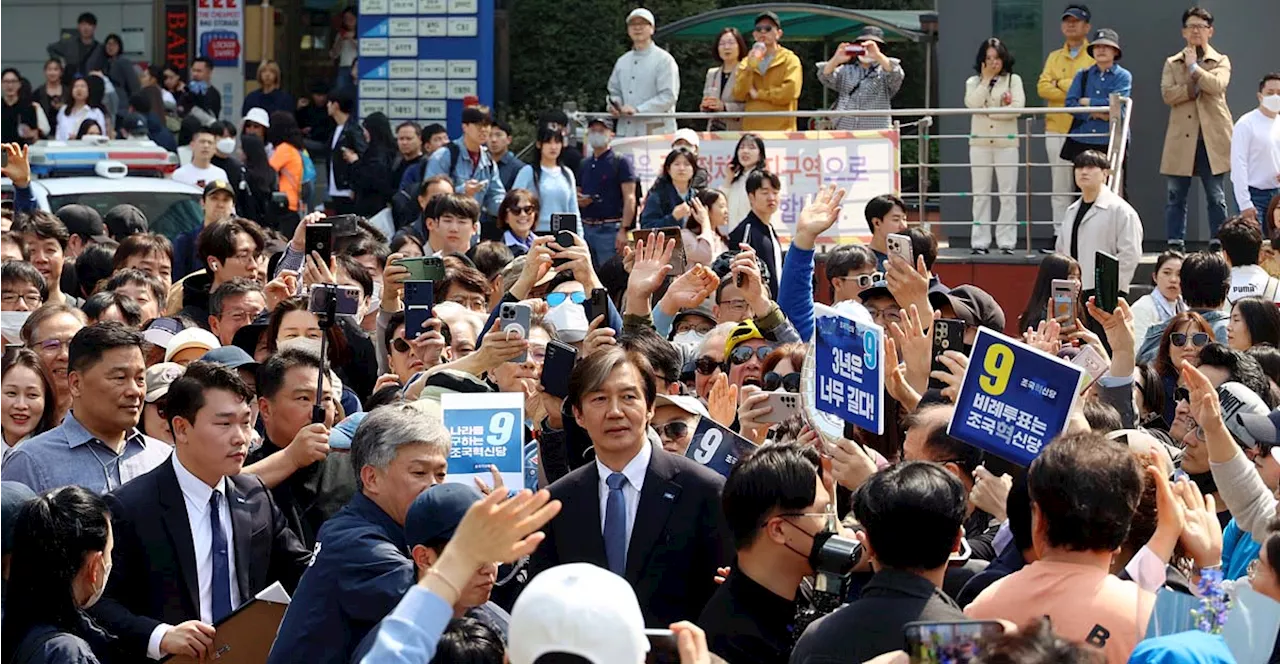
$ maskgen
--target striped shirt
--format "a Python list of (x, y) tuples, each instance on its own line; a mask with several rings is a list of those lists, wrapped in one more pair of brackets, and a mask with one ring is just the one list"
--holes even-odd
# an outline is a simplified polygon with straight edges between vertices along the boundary
[[(877, 64), (865, 68), (856, 62), (851, 62), (839, 67), (830, 75), (825, 73), (825, 63), (818, 63), (818, 78), (823, 85), (837, 92), (839, 96), (836, 110), (889, 110), (891, 98), (899, 91), (906, 76), (899, 59), (890, 58), (894, 69), (887, 73)], [(838, 117), (835, 128), (839, 130), (880, 129), (890, 128), (892, 124), (890, 116), (876, 117)]]

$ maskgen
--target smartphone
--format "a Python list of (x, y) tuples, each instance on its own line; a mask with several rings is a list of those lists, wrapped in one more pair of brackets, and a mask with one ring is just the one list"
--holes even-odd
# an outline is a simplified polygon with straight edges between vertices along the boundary
[(1084, 392), (1096, 381), (1110, 370), (1110, 365), (1098, 352), (1093, 346), (1085, 345), (1079, 349), (1079, 352), (1069, 361), (1085, 370), (1080, 387), (1080, 393)]
[(354, 214), (343, 214), (327, 217), (326, 222), (333, 226), (335, 237), (347, 237), (359, 234), (358, 221), (360, 217)]
[(403, 300), (406, 307), (413, 306), (424, 306), (430, 308), (434, 306), (434, 281), (422, 281), (410, 280), (404, 282), (404, 293)]
[(654, 233), (662, 233), (665, 240), (675, 239), (675, 246), (672, 253), (671, 263), (673, 267), (670, 273), (673, 277), (684, 273), (687, 269), (687, 260), (683, 244), (683, 237), (680, 227), (674, 226), (650, 229), (637, 229), (632, 232), (632, 241), (644, 239), (647, 245)]
[(914, 267), (915, 264), (912, 249), (911, 237), (903, 234), (890, 234), (886, 237), (887, 247), (889, 255), (896, 255), (900, 256), (910, 265)]
[[(573, 233), (568, 230), (554, 231), (555, 243), (561, 247), (566, 249), (575, 246), (576, 242)], [(569, 262), (569, 259), (559, 258), (555, 258), (552, 262), (552, 266), (557, 268)]]
[(333, 284), (314, 284), (310, 288), (308, 310), (313, 313), (322, 314), (327, 314), (332, 306), (332, 312), (338, 315), (359, 315), (359, 305), (362, 293), (358, 287)]
[(669, 629), (646, 629), (644, 631), (649, 643), (650, 647), (645, 660), (646, 664), (677, 664), (680, 660), (676, 635)]
[(547, 394), (561, 398), (568, 397), (569, 378), (577, 358), (578, 351), (574, 347), (556, 340), (548, 341), (541, 377), (541, 384)]
[(1079, 289), (1078, 283), (1073, 280), (1054, 279), (1051, 283), (1050, 319), (1056, 319), (1066, 329), (1074, 329), (1078, 309), (1077, 304)]
[(765, 403), (772, 407), (772, 411), (761, 417), (760, 421), (768, 423), (779, 423), (785, 421), (799, 412), (799, 395), (795, 393), (782, 391), (768, 392), (768, 398)]
[[(945, 350), (955, 350), (967, 354), (964, 342), (965, 323), (960, 320), (939, 318), (934, 321), (933, 330), (932, 348), (933, 360), (931, 371), (937, 371), (948, 372), (947, 367), (938, 359)], [(928, 383), (928, 389), (943, 389), (947, 384), (931, 376)]]
[(1095, 252), (1095, 289), (1096, 305), (1104, 311), (1109, 313), (1114, 311), (1118, 305), (1119, 289), (1119, 266), (1118, 259), (1113, 255), (1103, 252)]
[(421, 334), (427, 331), (427, 322), (432, 316), (432, 310), (430, 306), (407, 305), (405, 311), (405, 322), (404, 335), (406, 339), (415, 339)]
[(597, 317), (603, 315), (607, 318), (608, 314), (608, 291), (604, 288), (597, 288), (592, 290), (590, 298), (584, 304), (584, 311), (589, 325)]
[(904, 627), (905, 648), (912, 664), (921, 664), (944, 661), (965, 664), (979, 657), (984, 641), (1004, 633), (1004, 626), (997, 621), (978, 620), (976, 621), (928, 622), (923, 621), (907, 623)]
[(326, 265), (331, 264), (332, 252), (332, 242), (334, 230), (333, 225), (328, 223), (312, 223), (305, 228), (305, 255), (309, 256), (314, 252), (319, 254)]
[(444, 269), (443, 258), (437, 257), (410, 257), (398, 259), (395, 263), (406, 267), (409, 271), (411, 280), (439, 282), (444, 279)]
[[(563, 213), (555, 213), (550, 215), (550, 227), (552, 232), (557, 234), (563, 232), (578, 233), (578, 215)], [(568, 245), (558, 241), (563, 246), (570, 246), (574, 243), (571, 240)]]
[[(531, 324), (531, 310), (528, 304), (504, 302), (500, 307), (498, 325), (501, 330), (508, 333), (514, 338), (528, 338), (529, 331)], [(510, 362), (521, 363), (527, 361), (527, 352), (509, 360)]]

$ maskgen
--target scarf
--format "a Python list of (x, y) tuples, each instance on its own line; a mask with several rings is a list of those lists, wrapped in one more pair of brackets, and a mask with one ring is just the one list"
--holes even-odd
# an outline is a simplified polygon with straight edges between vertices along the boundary
[(1151, 296), (1159, 319), (1158, 323), (1165, 323), (1174, 316), (1187, 310), (1186, 305), (1180, 297), (1174, 302), (1168, 301), (1158, 289), (1152, 291)]

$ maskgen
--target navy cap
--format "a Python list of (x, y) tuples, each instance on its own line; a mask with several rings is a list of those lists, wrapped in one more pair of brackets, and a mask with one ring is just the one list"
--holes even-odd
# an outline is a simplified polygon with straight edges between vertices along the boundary
[(26, 502), (36, 497), (35, 493), (24, 484), (14, 481), (0, 482), (0, 520), (2, 520), (2, 540), (0, 547), (2, 553), (7, 554), (12, 551), (16, 518), (22, 507)]
[(252, 357), (257, 348), (259, 337), (268, 329), (270, 318), (270, 310), (264, 310), (252, 322), (240, 328), (233, 337), (233, 345), (240, 348)]
[(1070, 5), (1063, 13), (1061, 17), (1063, 19), (1070, 17), (1078, 19), (1087, 23), (1091, 22), (1091, 12), (1085, 5)]
[(1265, 445), (1277, 445), (1280, 441), (1280, 410), (1274, 410), (1266, 415), (1246, 413), (1237, 413), (1235, 416), (1241, 426), (1258, 442)]
[(448, 540), (453, 536), (466, 511), (475, 503), (484, 497), (474, 488), (465, 484), (449, 482), (433, 486), (422, 492), (411, 505), (405, 517), (405, 528), (406, 542), (410, 547), (438, 540)]
[(236, 345), (229, 345), (207, 351), (199, 360), (215, 363), (233, 369), (244, 367), (250, 367), (256, 370), (259, 365), (246, 351)]
[(868, 300), (875, 297), (888, 297), (896, 300), (889, 288), (886, 280), (880, 280), (875, 282), (869, 287), (861, 292), (859, 295), (860, 300), (864, 303)]

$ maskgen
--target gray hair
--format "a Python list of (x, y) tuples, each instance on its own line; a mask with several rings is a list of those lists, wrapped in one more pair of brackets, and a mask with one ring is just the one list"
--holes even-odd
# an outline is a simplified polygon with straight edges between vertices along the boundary
[(449, 453), (451, 437), (441, 420), (410, 405), (402, 403), (380, 407), (369, 413), (358, 426), (353, 436), (350, 452), (358, 489), (364, 489), (360, 471), (367, 465), (384, 471), (395, 457), (399, 448), (405, 445), (426, 444), (438, 447), (447, 459)]

